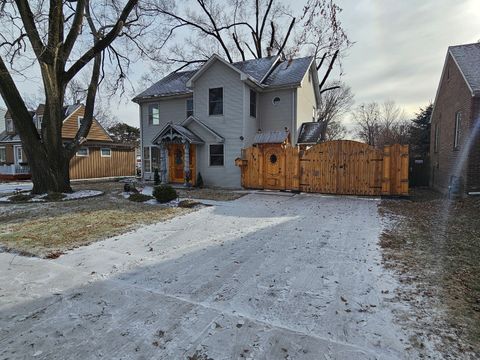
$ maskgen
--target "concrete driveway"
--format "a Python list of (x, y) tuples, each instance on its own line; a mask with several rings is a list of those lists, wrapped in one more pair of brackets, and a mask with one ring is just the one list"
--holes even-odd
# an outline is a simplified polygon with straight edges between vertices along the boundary
[(309, 195), (251, 194), (235, 201), (223, 203), (159, 224), (75, 250), (55, 260), (27, 258), (4, 253), (0, 255), (0, 359), (75, 359), (346, 359), (381, 359), (416, 357), (414, 350), (406, 350), (409, 335), (393, 323), (393, 290), (398, 285), (382, 267), (377, 241), (382, 227), (377, 211), (377, 200)]

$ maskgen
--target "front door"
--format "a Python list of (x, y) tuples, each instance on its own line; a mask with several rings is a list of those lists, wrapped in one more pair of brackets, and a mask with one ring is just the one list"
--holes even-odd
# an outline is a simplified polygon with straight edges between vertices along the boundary
[[(169, 182), (176, 183), (185, 183), (185, 175), (184, 171), (185, 161), (185, 149), (183, 144), (168, 144), (169, 176)], [(195, 145), (190, 145), (190, 183), (195, 185), (196, 172), (195, 174), (196, 169), (195, 162), (196, 162), (195, 153)]]
[(184, 146), (183, 144), (171, 144), (168, 149), (169, 157), (169, 166), (170, 182), (179, 183), (184, 183), (184, 163), (185, 159)]

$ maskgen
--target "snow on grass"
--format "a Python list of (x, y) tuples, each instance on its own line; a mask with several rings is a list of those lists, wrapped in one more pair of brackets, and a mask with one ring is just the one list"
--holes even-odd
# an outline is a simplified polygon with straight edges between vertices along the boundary
[[(105, 192), (97, 190), (81, 190), (71, 193), (62, 193), (64, 197), (57, 201), (63, 201), (83, 199), (102, 195)], [(0, 202), (6, 202), (10, 203), (19, 202), (45, 202), (49, 200), (45, 199), (48, 195), (48, 193), (41, 194), (35, 195), (30, 199), (26, 201), (11, 201), (11, 197), (16, 195), (10, 194), (6, 196), (0, 197)], [(22, 192), (21, 194), (27, 194)]]

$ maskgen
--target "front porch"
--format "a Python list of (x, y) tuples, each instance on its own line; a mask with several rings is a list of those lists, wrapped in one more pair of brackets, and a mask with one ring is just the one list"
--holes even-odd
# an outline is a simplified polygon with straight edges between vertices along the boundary
[(10, 165), (0, 165), (0, 180), (6, 180), (10, 181), (19, 180), (27, 180), (31, 178), (30, 169), (28, 166), (12, 164)]

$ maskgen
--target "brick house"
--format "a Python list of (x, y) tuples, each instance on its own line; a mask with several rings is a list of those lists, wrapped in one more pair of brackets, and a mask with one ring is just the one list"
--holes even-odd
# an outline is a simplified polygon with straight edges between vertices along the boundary
[(480, 193), (480, 43), (462, 45), (448, 47), (445, 63), (437, 92), (431, 119), (431, 142), (430, 146), (431, 162), (431, 174), (430, 183), (432, 187), (444, 193), (451, 191), (458, 191), (469, 194)]

